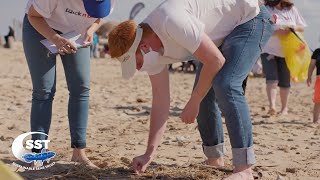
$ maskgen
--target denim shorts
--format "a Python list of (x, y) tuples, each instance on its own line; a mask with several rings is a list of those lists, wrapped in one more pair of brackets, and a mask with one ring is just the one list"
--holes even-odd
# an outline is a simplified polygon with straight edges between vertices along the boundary
[(263, 68), (264, 73), (266, 77), (266, 83), (269, 83), (278, 82), (278, 86), (284, 88), (290, 88), (290, 72), (288, 68), (286, 63), (285, 58), (280, 57), (268, 54), (269, 53), (263, 53), (261, 56), (261, 57)]

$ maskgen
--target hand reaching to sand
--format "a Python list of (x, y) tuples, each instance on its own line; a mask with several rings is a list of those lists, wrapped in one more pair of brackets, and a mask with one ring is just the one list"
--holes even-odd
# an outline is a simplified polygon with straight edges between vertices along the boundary
[(145, 155), (138, 156), (133, 159), (132, 166), (135, 173), (138, 174), (145, 172), (145, 171), (148, 166), (152, 161), (152, 157), (149, 156), (144, 154)]

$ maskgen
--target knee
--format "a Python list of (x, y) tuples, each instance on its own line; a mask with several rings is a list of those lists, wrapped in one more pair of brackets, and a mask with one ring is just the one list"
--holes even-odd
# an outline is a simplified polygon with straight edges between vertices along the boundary
[[(222, 79), (218, 81), (214, 81), (214, 90), (217, 96), (221, 98), (222, 95), (224, 95), (224, 96), (228, 94), (230, 94), (232, 86), (231, 82), (226, 80), (227, 79)], [(219, 98), (218, 99), (219, 101)]]
[(89, 97), (90, 91), (90, 86), (88, 85), (81, 85), (76, 88), (75, 87), (69, 88), (70, 96), (75, 97)]
[(49, 100), (53, 100), (55, 94), (55, 90), (33, 90), (32, 96), (33, 98), (33, 100), (44, 101)]

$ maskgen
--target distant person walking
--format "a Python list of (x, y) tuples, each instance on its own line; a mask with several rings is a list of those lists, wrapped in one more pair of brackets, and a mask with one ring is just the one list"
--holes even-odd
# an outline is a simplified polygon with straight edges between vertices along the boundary
[(5, 37), (4, 35), (5, 41), (5, 46), (9, 47), (10, 45), (9, 46), (10, 41), (9, 43), (9, 37), (12, 37), (15, 41), (15, 34), (14, 30), (10, 25), (9, 27), (9, 31), (7, 35)]
[(97, 58), (97, 56), (99, 45), (99, 38), (96, 32), (94, 32), (93, 37), (93, 42), (91, 47), (90, 45), (90, 57), (93, 58)]
[(320, 123), (319, 117), (320, 113), (320, 48), (319, 48), (315, 50), (312, 56), (312, 58), (311, 62), (309, 66), (308, 77), (307, 82), (308, 86), (311, 86), (312, 80), (312, 75), (315, 68), (317, 69), (315, 84), (314, 89), (314, 103), (313, 118), (313, 122), (316, 123)]
[[(97, 167), (91, 163), (85, 154), (86, 140), (86, 132), (88, 124), (89, 97), (90, 85), (90, 48), (77, 49), (74, 44), (67, 39), (63, 38), (60, 34), (72, 31), (76, 31), (84, 36), (84, 42), (93, 41), (93, 34), (99, 27), (102, 21), (101, 19), (109, 14), (111, 10), (111, 0), (100, 1), (84, 0), (83, 1), (77, 0), (68, 1), (62, 0), (29, 0), (27, 6), (23, 24), (23, 45), (31, 76), (33, 88), (32, 97), (31, 120), (31, 131), (42, 132), (48, 134), (51, 122), (52, 112), (52, 104), (56, 89), (56, 55), (48, 55), (48, 50), (39, 41), (46, 38), (54, 44), (55, 44), (61, 57), (65, 72), (69, 93), (68, 115), (71, 139), (71, 147), (73, 151), (72, 161), (83, 163), (91, 167)], [(37, 135), (33, 135), (32, 140), (42, 140), (47, 137)], [(66, 138), (62, 135), (56, 138)], [(34, 148), (33, 152), (38, 152)]]
[(284, 54), (278, 35), (285, 35), (291, 32), (288, 28), (292, 28), (294, 31), (303, 32), (306, 25), (305, 21), (296, 8), (291, 0), (265, 0), (266, 5), (268, 9), (276, 18), (275, 31), (265, 47), (261, 56), (263, 66), (263, 70), (266, 76), (266, 88), (269, 104), (269, 109), (268, 114), (273, 115), (277, 114), (276, 110), (276, 106), (277, 86), (281, 87), (280, 88), (280, 93), (281, 105), (282, 105), (280, 113), (284, 115), (288, 114), (288, 103), (290, 88), (290, 73), (286, 63)]

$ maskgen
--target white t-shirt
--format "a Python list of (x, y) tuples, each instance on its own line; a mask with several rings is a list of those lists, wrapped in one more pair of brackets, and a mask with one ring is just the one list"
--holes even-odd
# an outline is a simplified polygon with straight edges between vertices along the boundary
[[(152, 12), (143, 22), (147, 23), (159, 37), (164, 47), (164, 57), (176, 59), (171, 61), (169, 60), (164, 64), (159, 62), (159, 71), (158, 73), (162, 71), (166, 64), (183, 61), (197, 50), (201, 42), (201, 37), (203, 33), (207, 34), (217, 46), (221, 45), (225, 37), (228, 35), (239, 25), (249, 21), (259, 14), (260, 10), (258, 0), (167, 0)], [(161, 62), (162, 58), (158, 60)]]
[[(305, 27), (307, 26), (307, 25), (304, 19), (300, 14), (296, 7), (294, 7), (289, 10), (279, 10), (276, 8), (272, 8), (268, 6), (267, 7), (271, 14), (273, 14), (277, 16), (276, 24), (274, 26), (275, 30), (277, 30), (281, 27), (292, 26), (301, 25)], [(284, 53), (279, 39), (276, 35), (273, 35), (269, 40), (263, 51), (263, 52), (274, 55), (280, 57), (284, 57)]]
[(63, 33), (66, 33), (71, 31), (75, 31), (81, 34), (83, 34), (89, 26), (93, 24), (96, 20), (96, 18), (92, 18), (87, 14), (82, 0), (29, 0), (25, 12), (27, 15), (32, 4), (34, 8), (40, 15), (42, 15), (50, 27)]

